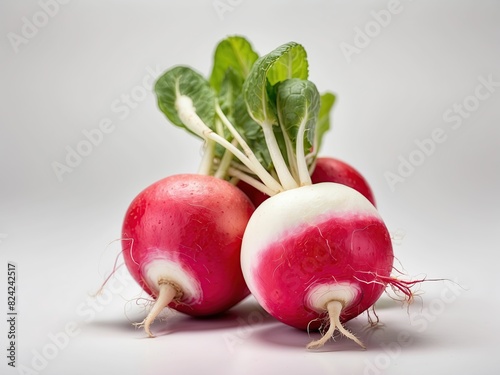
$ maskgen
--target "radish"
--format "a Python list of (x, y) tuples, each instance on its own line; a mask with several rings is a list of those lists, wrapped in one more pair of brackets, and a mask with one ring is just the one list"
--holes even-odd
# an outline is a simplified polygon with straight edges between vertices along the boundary
[(263, 202), (270, 197), (266, 194), (243, 181), (239, 181), (236, 186), (241, 190), (247, 195), (254, 205), (256, 207), (257, 207)]
[[(311, 342), (307, 348), (320, 348), (338, 330), (364, 348), (364, 344), (344, 327), (343, 323), (359, 315), (374, 304), (389, 284), (400, 290), (410, 300), (412, 296), (411, 283), (391, 278), (394, 257), (389, 233), (377, 210), (367, 197), (349, 186), (330, 182), (313, 184), (309, 174), (308, 155), (305, 150), (311, 148), (313, 153), (318, 151), (315, 133), (319, 115), (319, 97), (314, 85), (303, 83), (306, 75), (302, 67), (306, 64), (298, 46), (293, 43), (279, 47), (255, 63), (243, 87), (248, 110), (252, 118), (262, 127), (279, 181), (283, 184), (284, 190), (272, 196), (257, 207), (246, 228), (241, 249), (241, 264), (244, 277), (251, 292), (266, 311), (281, 321), (294, 327), (318, 329), (325, 319), (329, 328), (322, 338)], [(280, 154), (273, 129), (277, 125), (283, 130), (286, 150)], [(286, 65), (286, 70), (277, 75), (274, 70)], [(277, 89), (269, 90), (267, 85), (275, 83)]]
[[(323, 182), (333, 182), (342, 184), (353, 188), (361, 193), (374, 205), (376, 204), (373, 192), (367, 181), (362, 174), (349, 164), (336, 158), (328, 157), (317, 157), (315, 164), (314, 169), (311, 175), (312, 184)], [(249, 197), (256, 207), (269, 197), (269, 196), (256, 189), (242, 181), (240, 181), (237, 186)]]
[(239, 266), (241, 241), (247, 223), (254, 209), (252, 204), (242, 192), (227, 181), (211, 176), (192, 174), (179, 174), (162, 179), (143, 190), (131, 203), (126, 213), (122, 229), (123, 251), (126, 266), (133, 277), (147, 293), (154, 297), (156, 301), (150, 313), (140, 325), (144, 327), (147, 334), (153, 337), (149, 326), (165, 306), (193, 316), (202, 316), (216, 314), (226, 310), (239, 302), (249, 294)]
[[(228, 68), (222, 73), (218, 69), (215, 85), (187, 66), (176, 66), (163, 75), (156, 88), (160, 108), (172, 123), (185, 129), (205, 140), (204, 168), (237, 184), (241, 181), (271, 197), (257, 207), (247, 223), (241, 246), (241, 269), (248, 288), (263, 308), (280, 321), (300, 329), (319, 329), (324, 323), (330, 327), (322, 338), (309, 344), (308, 348), (320, 348), (337, 330), (362, 346), (362, 342), (342, 325), (373, 306), (388, 285), (402, 292), (409, 301), (412, 297), (411, 286), (419, 281), (404, 281), (391, 277), (394, 258), (389, 232), (371, 200), (350, 186), (329, 182), (313, 184), (310, 173), (316, 162), (322, 136), (329, 127), (328, 115), (335, 96), (328, 93), (320, 95), (314, 83), (308, 80), (308, 65), (306, 52), (300, 44), (291, 41), (256, 59), (249, 70)], [(248, 51), (244, 49), (238, 52), (239, 58), (250, 57)]]
[(310, 344), (309, 348), (321, 347), (336, 329), (362, 346), (361, 342), (344, 328), (342, 323), (357, 316), (374, 304), (383, 292), (387, 283), (397, 283), (390, 278), (393, 262), (393, 253), (390, 236), (382, 219), (373, 205), (359, 192), (342, 184), (330, 183), (319, 183), (314, 185), (305, 186), (280, 193), (263, 202), (256, 210), (249, 222), (243, 239), (241, 264), (246, 282), (253, 295), (268, 312), (282, 322), (301, 329), (317, 329), (323, 324), (322, 317), (328, 312), (330, 329), (323, 338)]
[(313, 183), (328, 182), (336, 182), (350, 187), (356, 190), (366, 197), (374, 206), (376, 204), (373, 192), (367, 181), (359, 171), (349, 164), (336, 158), (328, 157), (318, 157), (311, 178)]

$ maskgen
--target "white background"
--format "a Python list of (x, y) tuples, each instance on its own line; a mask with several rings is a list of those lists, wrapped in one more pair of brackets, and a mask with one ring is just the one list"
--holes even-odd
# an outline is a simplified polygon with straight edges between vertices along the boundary
[[(494, 374), (500, 370), (498, 351), (498, 278), (500, 162), (500, 3), (496, 1), (401, 1), (389, 18), (382, 18), (389, 1), (170, 1), (72, 1), (65, 3), (8, 0), (0, 2), (0, 190), (0, 278), (2, 323), (0, 331), (2, 373), (79, 374), (159, 374), (227, 374), (424, 374)], [(251, 298), (218, 319), (196, 320), (173, 312), (152, 327), (160, 336), (151, 340), (130, 324), (145, 317), (145, 296), (121, 268), (99, 299), (90, 298), (109, 273), (118, 254), (121, 222), (128, 204), (139, 191), (164, 176), (197, 170), (201, 149), (200, 141), (169, 124), (157, 108), (151, 85), (162, 71), (176, 64), (187, 64), (208, 76), (216, 42), (231, 34), (245, 35), (261, 55), (292, 39), (304, 45), (309, 55), (310, 78), (322, 91), (331, 90), (339, 96), (332, 116), (333, 128), (326, 138), (321, 154), (343, 158), (363, 173), (374, 189), (379, 209), (395, 238), (394, 251), (408, 277), (445, 278), (457, 282), (427, 282), (420, 286), (420, 296), (409, 309), (383, 296), (376, 309), (383, 326), (369, 330), (365, 313), (347, 324), (368, 345), (366, 352), (342, 337), (317, 353), (305, 350), (309, 335), (279, 323), (262, 313)], [(17, 263), (17, 370), (7, 366), (7, 262)], [(53, 163), (66, 164), (67, 153), (86, 139), (83, 132), (98, 128), (104, 121), (109, 127), (101, 142), (58, 179)], [(398, 174), (402, 160), (418, 162), (391, 190), (386, 173)], [(438, 131), (444, 137), (425, 156), (416, 145)], [(494, 82), (488, 87), (478, 88), (483, 80)], [(359, 30), (372, 34), (364, 41)], [(462, 105), (461, 115), (452, 112)]]

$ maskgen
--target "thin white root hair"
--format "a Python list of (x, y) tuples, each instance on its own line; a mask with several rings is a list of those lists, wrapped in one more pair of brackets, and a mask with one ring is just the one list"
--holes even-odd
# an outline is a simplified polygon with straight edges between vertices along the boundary
[(343, 308), (343, 303), (339, 301), (334, 300), (327, 303), (326, 307), (328, 312), (330, 323), (329, 329), (327, 331), (320, 339), (311, 342), (305, 347), (308, 349), (317, 349), (322, 347), (329, 340), (333, 337), (333, 335), (337, 329), (342, 334), (355, 342), (364, 349), (366, 349), (365, 345), (352, 333), (343, 326), (340, 321), (340, 314)]
[(159, 288), (158, 297), (155, 302), (151, 310), (143, 321), (139, 323), (133, 323), (138, 328), (144, 328), (145, 331), (150, 338), (156, 337), (152, 333), (150, 329), (151, 325), (163, 309), (165, 307), (171, 302), (175, 299), (179, 292), (179, 289), (174, 285), (170, 282), (162, 279), (159, 282)]

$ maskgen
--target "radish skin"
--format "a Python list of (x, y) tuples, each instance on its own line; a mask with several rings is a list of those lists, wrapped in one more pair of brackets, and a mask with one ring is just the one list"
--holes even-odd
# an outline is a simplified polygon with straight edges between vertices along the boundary
[(125, 263), (132, 276), (156, 301), (150, 313), (139, 326), (143, 326), (148, 336), (152, 336), (150, 325), (165, 306), (193, 316), (206, 316), (223, 312), (239, 302), (249, 294), (239, 265), (241, 242), (246, 225), (255, 207), (242, 192), (227, 181), (210, 176), (191, 174), (181, 174), (165, 178), (144, 189), (131, 203), (126, 213), (122, 229), (122, 238), (127, 238), (122, 244)]
[(375, 206), (376, 206), (375, 198), (372, 190), (369, 184), (363, 175), (351, 165), (337, 158), (327, 157), (318, 157), (316, 161), (314, 169), (311, 175), (312, 183), (329, 182), (336, 182), (350, 187), (358, 191), (363, 195)]
[(336, 329), (362, 346), (361, 342), (345, 329), (342, 324), (362, 313), (374, 304), (391, 281), (390, 275), (394, 259), (390, 235), (376, 208), (359, 192), (342, 184), (330, 183), (321, 183), (284, 191), (266, 200), (256, 209), (247, 226), (242, 244), (241, 261), (244, 277), (251, 292), (262, 306), (272, 315), (286, 324), (301, 329), (319, 329), (323, 318), (329, 316), (330, 330), (321, 341), (311, 343), (309, 348), (316, 348), (324, 344)]

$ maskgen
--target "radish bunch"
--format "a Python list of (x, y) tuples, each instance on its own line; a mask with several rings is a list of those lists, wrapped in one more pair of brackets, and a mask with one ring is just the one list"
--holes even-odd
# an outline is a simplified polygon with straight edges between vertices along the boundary
[(300, 329), (318, 329), (328, 327), (322, 338), (309, 344), (308, 348), (320, 348), (337, 330), (359, 344), (364, 345), (342, 325), (371, 307), (389, 285), (401, 291), (410, 300), (412, 283), (391, 277), (394, 257), (389, 233), (376, 207), (372, 191), (363, 176), (351, 166), (337, 159), (318, 156), (323, 136), (330, 129), (329, 116), (336, 97), (331, 93), (319, 93), (315, 84), (308, 80), (308, 62), (305, 48), (294, 42), (286, 43), (260, 58), (247, 40), (233, 35), (220, 42), (215, 50), (212, 73), (208, 79), (188, 66), (176, 66), (165, 72), (157, 81), (155, 87), (159, 107), (171, 123), (186, 130), (204, 140), (204, 152), (198, 173), (170, 176), (151, 185), (137, 196), (128, 208), (123, 226), (123, 248), (126, 265), (135, 279), (157, 301), (142, 324), (151, 337), (150, 325), (162, 309), (167, 306), (194, 316), (215, 314), (230, 308), (251, 293), (267, 312), (284, 323)]

